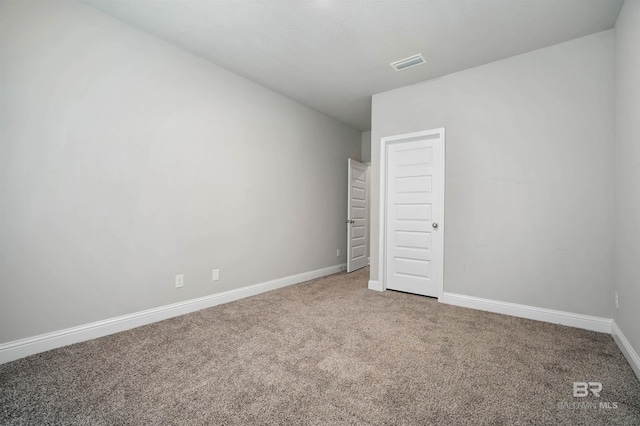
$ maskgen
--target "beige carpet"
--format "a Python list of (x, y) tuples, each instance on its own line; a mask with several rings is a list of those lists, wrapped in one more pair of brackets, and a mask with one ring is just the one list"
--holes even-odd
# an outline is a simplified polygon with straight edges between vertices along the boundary
[[(435, 299), (389, 291), (382, 293), (367, 290), (368, 269), (351, 274), (339, 274), (106, 337), (39, 354), (0, 366), (0, 424), (192, 424), (196, 425), (307, 424), (329, 425), (352, 424), (396, 425), (519, 424), (551, 425), (562, 424), (640, 424), (640, 384), (610, 335), (439, 304)], [(600, 397), (573, 398), (573, 381), (603, 383)]]

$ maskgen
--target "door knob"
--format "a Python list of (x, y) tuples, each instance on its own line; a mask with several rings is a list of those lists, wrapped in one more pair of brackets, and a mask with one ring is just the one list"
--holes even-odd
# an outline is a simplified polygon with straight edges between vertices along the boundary
[(353, 220), (346, 220), (347, 225), (349, 223), (355, 223), (355, 221)]
[(438, 227), (438, 223), (434, 223), (436, 222), (432, 223), (432, 227), (435, 229), (439, 228)]

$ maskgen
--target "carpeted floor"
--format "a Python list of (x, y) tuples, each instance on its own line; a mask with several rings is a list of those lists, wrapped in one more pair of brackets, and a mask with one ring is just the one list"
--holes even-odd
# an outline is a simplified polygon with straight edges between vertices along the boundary
[[(435, 299), (389, 291), (382, 293), (367, 290), (368, 269), (349, 274), (338, 274), (110, 336), (35, 355), (0, 366), (0, 424), (192, 424), (196, 425), (309, 424), (329, 425), (352, 424), (399, 425), (516, 424), (554, 425), (559, 424), (640, 424), (640, 384), (610, 335), (439, 304)], [(573, 398), (573, 382), (602, 382), (601, 397)]]

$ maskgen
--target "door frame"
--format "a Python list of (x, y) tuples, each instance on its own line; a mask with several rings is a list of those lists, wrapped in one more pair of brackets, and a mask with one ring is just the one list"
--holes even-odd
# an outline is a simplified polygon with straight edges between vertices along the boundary
[(380, 287), (383, 292), (387, 289), (386, 276), (387, 248), (386, 234), (387, 226), (387, 219), (386, 214), (388, 201), (387, 196), (388, 170), (387, 171), (388, 151), (389, 145), (403, 142), (418, 138), (429, 136), (438, 135), (437, 141), (441, 144), (441, 151), (442, 177), (439, 190), (440, 189), (442, 196), (442, 200), (440, 208), (440, 232), (436, 235), (440, 240), (442, 251), (441, 280), (438, 291), (438, 300), (442, 300), (444, 293), (444, 244), (445, 218), (444, 214), (445, 192), (445, 127), (384, 137), (380, 139), (380, 166), (379, 199), (379, 243), (378, 252), (379, 256), (378, 269), (378, 278)]

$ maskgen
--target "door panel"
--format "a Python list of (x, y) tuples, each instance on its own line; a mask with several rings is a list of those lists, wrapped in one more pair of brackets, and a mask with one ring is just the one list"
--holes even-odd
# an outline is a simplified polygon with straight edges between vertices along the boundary
[(347, 272), (351, 272), (361, 268), (367, 266), (368, 262), (366, 254), (366, 248), (368, 237), (366, 230), (367, 224), (367, 166), (349, 158), (348, 163), (348, 204), (347, 235), (348, 239), (347, 244)]
[(443, 195), (439, 189), (443, 177), (442, 144), (439, 135), (430, 135), (422, 138), (413, 138), (407, 141), (399, 141), (388, 144), (386, 165), (387, 163), (386, 195), (387, 199), (386, 214), (386, 288), (435, 297), (439, 295), (442, 276), (442, 228), (437, 224), (442, 221), (441, 215)]

